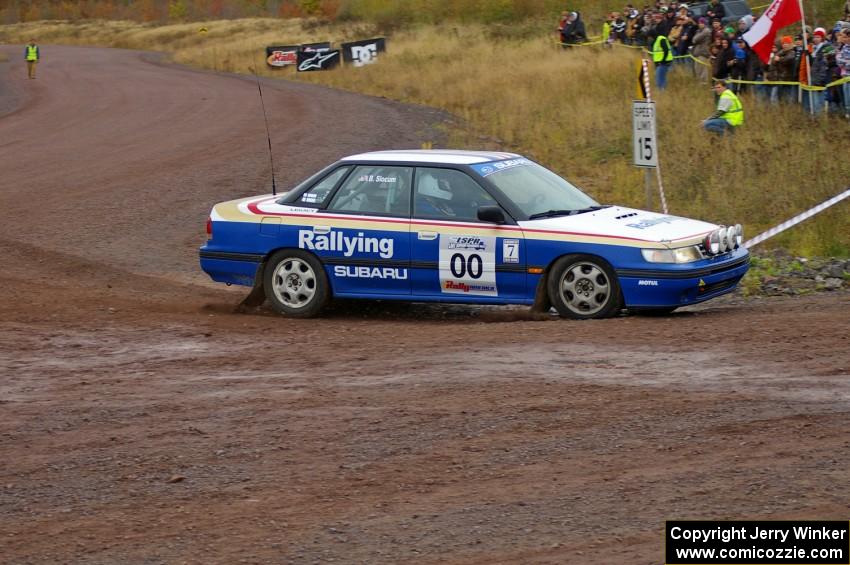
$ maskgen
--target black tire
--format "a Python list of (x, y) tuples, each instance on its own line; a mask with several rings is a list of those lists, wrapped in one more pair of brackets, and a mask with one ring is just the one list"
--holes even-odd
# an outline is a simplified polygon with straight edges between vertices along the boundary
[(264, 269), (263, 279), (265, 295), (275, 310), (289, 317), (308, 318), (317, 316), (327, 303), (330, 297), (330, 286), (324, 269), (316, 257), (304, 251), (295, 249), (289, 249), (275, 252), (269, 259)]
[(618, 280), (611, 266), (604, 260), (595, 256), (578, 254), (561, 257), (551, 267), (547, 281), (547, 289), (550, 301), (561, 317), (576, 319), (591, 319), (611, 317), (620, 312), (623, 303), (621, 291)]

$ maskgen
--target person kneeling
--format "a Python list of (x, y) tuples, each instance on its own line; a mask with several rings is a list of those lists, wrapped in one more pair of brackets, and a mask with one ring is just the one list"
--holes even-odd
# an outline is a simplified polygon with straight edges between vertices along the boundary
[(713, 87), (715, 93), (718, 97), (717, 108), (715, 112), (708, 118), (702, 122), (703, 128), (708, 131), (721, 134), (730, 133), (734, 133), (735, 129), (743, 124), (744, 118), (743, 108), (740, 100), (734, 92), (727, 88), (727, 82), (724, 80), (717, 80)]

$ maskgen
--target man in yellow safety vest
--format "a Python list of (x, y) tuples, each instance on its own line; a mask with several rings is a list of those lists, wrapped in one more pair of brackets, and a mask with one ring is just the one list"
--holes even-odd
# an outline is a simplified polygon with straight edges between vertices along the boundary
[(667, 74), (674, 58), (672, 46), (667, 36), (669, 32), (666, 28), (663, 19), (663, 14), (656, 14), (656, 19), (662, 15), (662, 20), (656, 23), (655, 27), (650, 32), (650, 38), (654, 37), (652, 44), (652, 56), (655, 68), (656, 89), (660, 90), (665, 90), (667, 83)]
[(702, 122), (703, 128), (708, 131), (721, 134), (728, 132), (733, 133), (735, 129), (743, 124), (744, 120), (744, 113), (742, 103), (735, 93), (727, 88), (727, 84), (725, 80), (717, 80), (713, 87), (715, 93), (719, 96), (716, 111), (708, 118)]
[(31, 39), (25, 48), (25, 58), (27, 63), (28, 75), (29, 79), (35, 79), (35, 69), (40, 57), (39, 48), (36, 44), (34, 39)]

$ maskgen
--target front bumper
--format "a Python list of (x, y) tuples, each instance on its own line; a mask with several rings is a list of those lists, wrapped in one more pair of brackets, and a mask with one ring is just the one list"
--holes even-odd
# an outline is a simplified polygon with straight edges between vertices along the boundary
[(627, 308), (666, 308), (698, 303), (733, 291), (749, 268), (749, 252), (742, 248), (713, 259), (704, 260), (692, 265), (671, 265), (667, 268), (639, 269), (617, 269), (618, 278)]

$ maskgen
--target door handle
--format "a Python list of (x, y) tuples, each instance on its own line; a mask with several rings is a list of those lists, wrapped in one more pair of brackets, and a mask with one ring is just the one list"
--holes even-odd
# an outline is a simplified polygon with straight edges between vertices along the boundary
[(328, 226), (314, 226), (313, 228), (313, 232), (319, 234), (326, 234), (330, 232), (331, 230), (332, 229)]
[(436, 232), (425, 231), (421, 231), (419, 232), (418, 233), (418, 239), (421, 240), (432, 240), (436, 239), (438, 235)]

